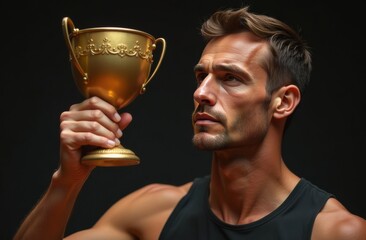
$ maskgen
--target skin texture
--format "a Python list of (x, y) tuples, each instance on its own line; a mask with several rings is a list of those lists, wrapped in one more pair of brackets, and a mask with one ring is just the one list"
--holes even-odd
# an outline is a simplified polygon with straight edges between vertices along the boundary
[[(260, 63), (268, 53), (268, 45), (249, 32), (233, 34), (215, 39), (209, 42), (195, 68), (197, 88), (193, 96), (195, 107), (192, 116), (192, 123), (194, 130), (193, 142), (198, 149), (213, 150), (209, 203), (215, 215), (224, 222), (231, 224), (248, 224), (269, 214), (283, 203), (300, 179), (287, 168), (281, 156), (281, 145), (286, 118), (293, 113), (301, 99), (300, 91), (295, 85), (283, 86), (270, 95), (266, 92), (267, 75)], [(114, 107), (98, 98), (94, 97), (73, 106), (60, 116), (60, 140), (60, 167), (54, 174), (49, 188), (41, 200), (27, 217), (14, 238), (15, 240), (34, 239), (62, 239), (69, 215), (80, 190), (93, 168), (79, 164), (81, 153), (80, 148), (84, 145), (95, 145), (103, 147), (113, 147), (121, 136), (120, 130), (125, 129), (133, 118), (127, 113), (118, 115)], [(90, 228), (68, 236), (67, 240), (81, 239), (96, 240), (102, 239), (117, 240), (130, 240), (135, 239), (156, 240), (169, 216), (178, 202), (188, 191), (192, 183), (188, 183), (181, 186), (154, 184), (148, 185), (119, 200)], [(365, 220), (350, 213), (335, 199), (330, 199), (316, 219), (312, 235), (313, 240), (339, 239), (366, 240), (366, 225)]]

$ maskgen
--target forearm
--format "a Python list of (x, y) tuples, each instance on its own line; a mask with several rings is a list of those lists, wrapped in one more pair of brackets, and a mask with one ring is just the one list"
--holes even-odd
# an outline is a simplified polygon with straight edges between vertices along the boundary
[(35, 240), (33, 239), (42, 240), (59, 240), (63, 238), (64, 233), (68, 220), (77, 197), (84, 182), (84, 181), (75, 183), (69, 182), (67, 183), (62, 180), (58, 171), (53, 175), (51, 183), (47, 191), (35, 207), (26, 218), (18, 230), (13, 240)]

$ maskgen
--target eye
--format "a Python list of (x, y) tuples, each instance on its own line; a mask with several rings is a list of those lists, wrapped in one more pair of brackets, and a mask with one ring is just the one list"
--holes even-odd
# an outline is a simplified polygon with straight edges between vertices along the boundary
[(233, 81), (237, 80), (236, 76), (230, 74), (226, 74), (224, 80), (227, 81)]
[(224, 82), (226, 83), (224, 84), (236, 85), (242, 82), (242, 80), (238, 77), (232, 74), (225, 74), (222, 80)]

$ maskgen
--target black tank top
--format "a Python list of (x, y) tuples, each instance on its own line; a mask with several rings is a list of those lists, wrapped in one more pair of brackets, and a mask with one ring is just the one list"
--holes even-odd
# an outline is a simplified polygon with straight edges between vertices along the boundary
[(328, 193), (302, 178), (286, 200), (275, 210), (261, 219), (248, 224), (238, 225), (233, 225), (223, 222), (217, 218), (211, 210), (208, 203), (210, 176), (195, 179), (187, 195), (182, 198), (168, 219), (160, 235), (160, 240), (220, 240), (227, 239), (234, 240), (238, 239), (251, 240), (309, 240), (311, 237), (312, 229), (315, 218), (328, 199), (335, 196)]

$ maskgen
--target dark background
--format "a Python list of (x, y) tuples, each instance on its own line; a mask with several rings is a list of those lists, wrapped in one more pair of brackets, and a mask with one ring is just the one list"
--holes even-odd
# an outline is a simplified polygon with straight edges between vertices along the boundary
[(126, 108), (134, 117), (132, 124), (124, 131), (123, 144), (134, 151), (141, 159), (141, 165), (122, 168), (96, 168), (80, 193), (66, 233), (90, 227), (109, 206), (126, 194), (148, 183), (155, 182), (182, 184), (196, 177), (209, 173), (210, 153), (196, 151), (191, 144), (192, 130), (190, 116), (193, 108), (192, 95), (195, 88), (193, 66), (199, 58), (203, 44), (198, 32), (199, 26), (208, 15), (220, 8), (240, 6), (249, 3), (253, 11), (277, 17), (300, 31), (312, 48), (314, 69), (310, 86), (287, 134), (283, 152), (285, 161), (294, 172), (332, 193), (353, 213), (366, 217), (364, 168), (366, 143), (366, 133), (364, 112), (366, 108), (365, 91), (365, 65), (364, 16), (361, 5), (351, 0), (338, 5), (316, 1), (270, 0), (244, 1), (204, 0), (165, 1), (28, 1), (22, 4), (18, 1), (2, 2), (1, 66), (0, 131), (1, 140), (0, 239), (11, 239), (21, 221), (37, 202), (48, 186), (52, 174), (58, 165), (59, 129), (59, 115), (72, 104), (83, 100), (73, 81), (66, 47), (62, 33), (61, 21), (64, 16), (70, 17), (78, 28), (109, 26), (135, 28), (166, 39), (167, 51), (162, 65), (148, 86), (147, 91)]

